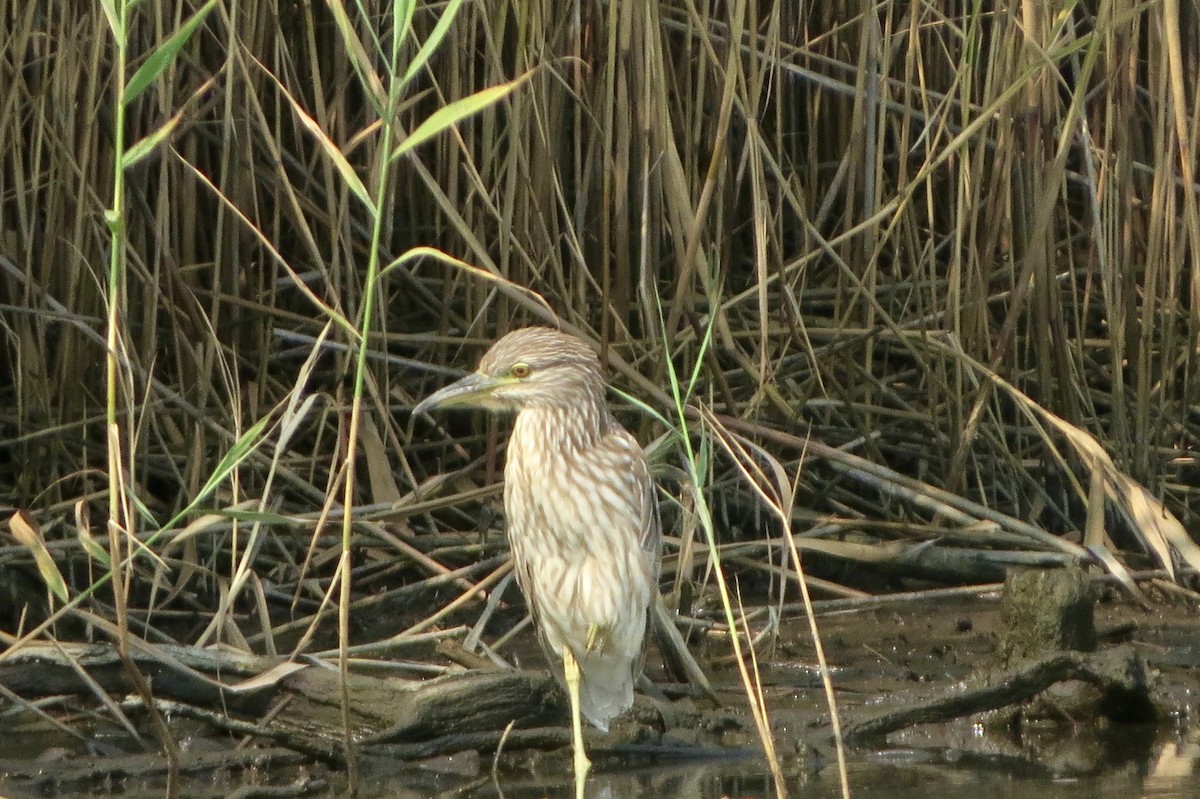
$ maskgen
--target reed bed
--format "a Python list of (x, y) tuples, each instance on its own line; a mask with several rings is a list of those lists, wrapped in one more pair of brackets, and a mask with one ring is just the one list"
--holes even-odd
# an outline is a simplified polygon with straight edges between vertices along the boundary
[(400, 647), (483, 600), (502, 569), (496, 423), (470, 417), (412, 421), (408, 410), (514, 325), (556, 324), (596, 341), (625, 402), (621, 418), (653, 447), (672, 535), (665, 569), (682, 614), (705, 618), (713, 554), (729, 548), (724, 569), (781, 606), (794, 600), (802, 552), (818, 595), (847, 597), (992, 581), (1006, 566), (1089, 560), (1116, 574), (1155, 565), (1186, 584), (1200, 567), (1193, 534), (1200, 514), (1200, 343), (1199, 22), (1194, 3), (1005, 4), (588, 2), (302, 3), (50, 3), (6, 4), (0, 31), (0, 403), (0, 500), (15, 514), (0, 539), (0, 627), (9, 652), (36, 636), (96, 636), (201, 646), (218, 642), (261, 654), (371, 651)]

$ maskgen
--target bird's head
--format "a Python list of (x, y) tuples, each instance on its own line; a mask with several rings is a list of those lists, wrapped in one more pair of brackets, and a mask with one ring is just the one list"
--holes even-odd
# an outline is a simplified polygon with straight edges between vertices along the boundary
[(414, 415), (440, 408), (457, 406), (479, 408), (495, 411), (519, 411), (528, 408), (575, 410), (585, 414), (604, 407), (604, 375), (597, 355), (578, 338), (549, 328), (529, 327), (513, 331), (498, 340), (484, 355), (477, 370), (426, 398), (414, 408)]

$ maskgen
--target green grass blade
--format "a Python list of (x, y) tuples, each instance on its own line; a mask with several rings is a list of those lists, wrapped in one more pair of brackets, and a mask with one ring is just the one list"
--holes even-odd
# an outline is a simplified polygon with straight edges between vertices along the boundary
[(387, 95), (378, 75), (373, 71), (371, 59), (358, 37), (342, 3), (338, 0), (327, 0), (327, 5), (333, 15), (336, 26), (348, 53), (351, 57), (351, 63), (377, 115), (385, 116)]
[(217, 0), (210, 0), (204, 5), (149, 56), (128, 82), (123, 93), (122, 102), (127, 105), (135, 99), (155, 80), (170, 63), (206, 17), (217, 6)]
[(112, 0), (99, 0), (100, 5), (106, 18), (114, 37), (121, 37), (121, 24)]
[(416, 9), (416, 0), (393, 0), (392, 4), (393, 20), (393, 30), (395, 34), (392, 38), (392, 56), (389, 66), (393, 78), (398, 67), (404, 40), (410, 33), (412, 20)]
[(275, 76), (264, 68), (264, 72), (268, 75), (286, 99), (304, 128), (313, 136), (334, 165), (340, 176), (353, 193), (374, 216), (376, 212), (375, 205), (365, 185), (345, 156), (319, 125), (294, 98), (291, 94)]
[(271, 416), (264, 416), (237, 439), (208, 477), (204, 485), (184, 509), (180, 511), (156, 532), (154, 538), (173, 528), (184, 518), (206, 502), (212, 494), (224, 481), (263, 441), (263, 433), (271, 420)]
[(449, 30), (464, 0), (450, 0), (430, 35), (422, 45), (410, 63), (401, 81), (402, 86), (407, 85), (426, 63), (437, 49)]
[(425, 119), (392, 153), (392, 158), (396, 159), (428, 140), (454, 126), (459, 122), (499, 101), (526, 82), (533, 73), (528, 73), (518, 79), (490, 87), (450, 103)]
[(182, 120), (183, 112), (181, 111), (175, 115), (153, 132), (139, 140), (122, 155), (121, 162), (121, 169), (127, 169), (150, 155), (162, 141), (166, 140), (174, 131)]

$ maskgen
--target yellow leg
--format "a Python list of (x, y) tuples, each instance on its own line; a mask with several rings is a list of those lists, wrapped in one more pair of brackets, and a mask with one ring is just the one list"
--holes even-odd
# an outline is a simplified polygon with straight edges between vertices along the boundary
[(571, 708), (574, 761), (574, 768), (576, 783), (576, 794), (578, 799), (582, 799), (584, 781), (591, 764), (584, 750), (580, 704), (580, 670), (575, 658), (569, 647), (564, 647), (563, 654), (564, 672)]

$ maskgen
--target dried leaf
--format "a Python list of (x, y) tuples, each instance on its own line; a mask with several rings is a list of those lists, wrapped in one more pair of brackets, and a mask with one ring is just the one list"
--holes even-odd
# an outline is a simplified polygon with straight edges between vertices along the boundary
[(48, 589), (65, 604), (68, 600), (68, 596), (66, 584), (47, 547), (40, 528), (35, 521), (26, 515), (24, 511), (17, 511), (8, 520), (9, 527), (15, 539), (32, 553), (39, 573)]
[(398, 503), (402, 496), (394, 477), (390, 460), (387, 455), (386, 448), (373, 422), (364, 415), (360, 423), (359, 442), (365, 456), (372, 499), (378, 503)]
[(261, 688), (273, 686), (286, 677), (298, 671), (308, 668), (307, 664), (291, 661), (287, 661), (277, 665), (258, 675), (236, 684), (227, 686), (224, 689), (234, 694), (249, 693)]

